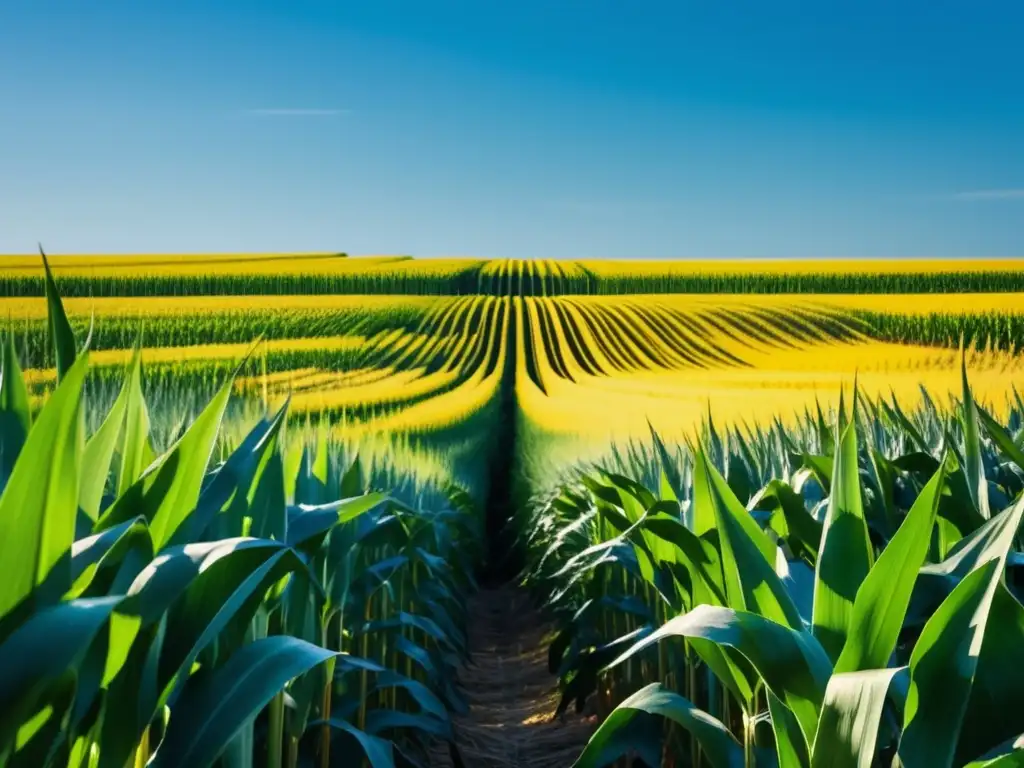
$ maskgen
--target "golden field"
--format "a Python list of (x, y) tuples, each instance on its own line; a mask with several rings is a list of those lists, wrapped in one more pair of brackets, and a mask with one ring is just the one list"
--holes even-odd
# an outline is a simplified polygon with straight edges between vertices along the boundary
[(641, 276), (655, 274), (734, 274), (741, 275), (758, 273), (775, 274), (895, 274), (948, 272), (959, 273), (990, 272), (1019, 272), (1022, 268), (1022, 260), (1013, 258), (997, 259), (750, 259), (627, 260), (588, 260), (580, 263), (587, 269), (601, 275)]
[[(414, 260), (407, 256), (350, 256), (335, 253), (289, 254), (152, 254), (130, 255), (48, 255), (49, 264), (56, 277), (65, 276), (143, 278), (149, 276), (169, 276), (180, 277), (214, 275), (244, 276), (249, 275), (362, 273), (393, 269), (433, 271), (460, 268), (478, 261), (459, 259)], [(0, 273), (22, 276), (37, 276), (40, 268), (39, 256), (25, 255), (21, 256), (0, 256)]]
[[(527, 432), (570, 448), (567, 458), (603, 451), (609, 441), (644, 436), (650, 424), (675, 440), (693, 434), (710, 412), (718, 425), (731, 426), (794, 422), (817, 402), (824, 409), (836, 408), (840, 392), (856, 382), (867, 398), (894, 397), (909, 411), (921, 401), (921, 387), (943, 405), (960, 392), (958, 349), (931, 339), (895, 341), (870, 324), (877, 318), (981, 317), (1013, 318), (1024, 314), (1022, 294), (1014, 291), (882, 293), (671, 293), (582, 295), (595, 281), (672, 274), (891, 276), (952, 274), (1018, 277), (1019, 260), (807, 261), (803, 260), (693, 261), (417, 260), (399, 257), (285, 256), (271, 254), (226, 256), (51, 257), (57, 283), (69, 276), (173, 276), (182, 292), (216, 285), (189, 281), (198, 274), (249, 277), (350, 273), (368, 278), (366, 293), (72, 296), (63, 300), (74, 323), (95, 325), (94, 365), (113, 370), (130, 359), (131, 328), (143, 324), (143, 362), (152, 370), (196, 378), (207, 364), (213, 380), (249, 351), (252, 360), (234, 383), (238, 394), (266, 401), (290, 396), (290, 410), (297, 418), (330, 421), (332, 433), (354, 441), (440, 439), (467, 424), (485, 423), (505, 392), (512, 392), (517, 417)], [(977, 397), (1001, 414), (1012, 388), (1024, 388), (1024, 360), (1013, 351), (972, 344), (965, 359)], [(47, 304), (41, 295), (0, 297), (0, 315), (38, 334)], [(418, 294), (391, 295), (372, 291), (375, 278), (395, 271), (434, 276)], [(33, 257), (1, 257), (0, 275), (39, 276), (39, 262)], [(51, 363), (26, 373), (41, 398), (54, 376)], [(449, 290), (436, 277), (469, 274)]]

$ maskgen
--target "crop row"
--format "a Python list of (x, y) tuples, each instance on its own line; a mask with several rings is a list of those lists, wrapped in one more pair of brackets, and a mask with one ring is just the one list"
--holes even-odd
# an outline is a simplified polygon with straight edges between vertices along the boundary
[(231, 391), (230, 377), (164, 451), (155, 446), (138, 354), (124, 370), (119, 394), (94, 431), (83, 431), (88, 350), (79, 348), (51, 282), (49, 291), (58, 385), (35, 413), (10, 336), (4, 346), (0, 401), (0, 560), (5, 564), (0, 594), (0, 763), (12, 766), (153, 766), (325, 766), (365, 759), (376, 768), (426, 764), (433, 743), (454, 743), (451, 715), (467, 706), (456, 684), (457, 669), (466, 656), (465, 599), (473, 587), (471, 569), (479, 547), (478, 520), (461, 488), (411, 489), (409, 504), (387, 493), (356, 457), (337, 458), (324, 434), (314, 449), (296, 440), (283, 449), (286, 407), (264, 416), (217, 462), (214, 457)]
[[(152, 317), (128, 314), (103, 315), (98, 317), (73, 315), (70, 321), (76, 336), (83, 338), (91, 333), (91, 348), (97, 350), (130, 350), (140, 338), (144, 346), (158, 348), (206, 347), (260, 338), (274, 340), (346, 337), (365, 338), (395, 330), (415, 328), (422, 319), (423, 309), (398, 305), (384, 310), (354, 306), (341, 309), (264, 309), (257, 306), (244, 310), (239, 309), (219, 312), (199, 311)], [(53, 364), (46, 319), (26, 319), (13, 323), (14, 341), (20, 357), (27, 367), (41, 368)]]
[(1024, 592), (1018, 534), (1024, 512), (1024, 455), (1019, 448), (1024, 404), (1019, 400), (1006, 422), (999, 422), (975, 403), (964, 372), (962, 396), (953, 412), (930, 405), (908, 416), (896, 400), (854, 401), (829, 419), (819, 408), (794, 428), (719, 431), (708, 421), (700, 439), (680, 448), (668, 447), (653, 429), (646, 444), (631, 444), (598, 463), (581, 465), (524, 510), (518, 529), (530, 564), (528, 582), (561, 626), (549, 649), (549, 668), (561, 681), (560, 712), (570, 707), (596, 713), (601, 724), (576, 763), (579, 768), (601, 768), (630, 754), (646, 765), (738, 766), (899, 765), (914, 766), (1016, 766), (1024, 756), (1021, 698), (1024, 684)]
[[(765, 293), (879, 294), (894, 293), (991, 293), (1024, 291), (1024, 269), (1017, 261), (989, 262), (953, 261), (931, 262), (759, 262), (622, 262), (533, 260), (323, 259), (312, 263), (298, 256), (292, 265), (276, 260), (272, 269), (233, 266), (231, 261), (200, 271), (176, 269), (174, 264), (133, 268), (128, 260), (122, 268), (112, 262), (89, 268), (75, 265), (70, 264), (56, 274), (61, 290), (66, 297), (253, 295), (320, 295), (343, 294), (537, 296), (579, 295)], [(22, 259), (0, 259), (0, 297), (43, 296), (45, 280)]]

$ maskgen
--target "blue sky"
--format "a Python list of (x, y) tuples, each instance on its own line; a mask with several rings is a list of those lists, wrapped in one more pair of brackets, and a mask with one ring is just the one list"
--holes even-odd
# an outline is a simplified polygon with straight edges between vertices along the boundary
[(354, 253), (535, 257), (1024, 256), (1024, 4), (1006, 1), (655, 2), (596, 0), (289, 2), (186, 0), (3, 0), (0, 17), (0, 252), (30, 252), (39, 240), (52, 252), (174, 252), (342, 250)]

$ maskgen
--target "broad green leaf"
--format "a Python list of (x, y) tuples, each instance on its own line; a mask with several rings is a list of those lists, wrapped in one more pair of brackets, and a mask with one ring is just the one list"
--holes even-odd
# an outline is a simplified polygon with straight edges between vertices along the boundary
[(751, 499), (749, 507), (756, 510), (774, 511), (771, 527), (779, 533), (779, 528), (775, 523), (777, 515), (781, 515), (782, 520), (785, 524), (785, 540), (795, 557), (805, 560), (812, 566), (816, 563), (821, 540), (823, 526), (806, 509), (802, 498), (785, 482), (776, 479), (771, 481)]
[(816, 418), (816, 425), (818, 434), (820, 450), (825, 455), (829, 455), (833, 454), (835, 449), (833, 432), (828, 428), (826, 419), (822, 411), (819, 400), (815, 396)]
[(833, 481), (834, 463), (834, 458), (831, 456), (821, 456), (804, 453), (802, 457), (803, 461), (803, 466), (814, 478), (823, 489), (831, 487)]
[(370, 493), (365, 495), (316, 506), (300, 505), (289, 508), (287, 538), (289, 545), (299, 547), (305, 546), (323, 536), (334, 526), (351, 521), (391, 499), (384, 493)]
[(992, 603), (1005, 564), (1005, 551), (969, 573), (956, 587), (925, 625), (911, 655), (910, 666), (911, 681), (904, 714), (904, 727), (899, 749), (900, 758), (905, 766), (952, 766), (957, 742), (973, 685)]
[(735, 496), (724, 479), (710, 463), (703, 452), (698, 452), (695, 461), (694, 488), (694, 504), (698, 517), (710, 515), (714, 518), (719, 537), (727, 598), (730, 606), (739, 610), (752, 610), (767, 618), (795, 629), (802, 629), (803, 625), (800, 615), (784, 585), (775, 572), (776, 546), (761, 529)]
[(135, 639), (138, 635), (141, 628), (141, 620), (137, 617), (115, 612), (110, 616), (109, 627), (108, 651), (101, 682), (104, 687), (109, 686), (111, 682), (119, 673), (128, 659)]
[(1020, 768), (1024, 763), (1024, 733), (1006, 741), (965, 766), (965, 768)]
[(958, 765), (989, 751), (996, 745), (1020, 734), (1022, 729), (1021, 714), (1024, 710), (1024, 665), (1021, 661), (1021, 654), (1024, 647), (1024, 608), (1004, 585), (1000, 584), (996, 589), (966, 712), (954, 763)]
[(916, 446), (919, 451), (926, 453), (931, 449), (929, 442), (925, 440), (916, 427), (905, 414), (900, 407), (894, 393), (892, 397), (891, 412), (895, 417), (899, 425)]
[(283, 460), (286, 497), (289, 501), (297, 503), (302, 501), (299, 494), (299, 480), (306, 462), (307, 449), (302, 441), (293, 438), (287, 446)]
[(71, 552), (71, 569), (72, 587), (67, 596), (74, 598), (83, 595), (89, 588), (98, 570), (106, 564), (119, 561), (127, 552), (134, 550), (138, 551), (139, 570), (152, 559), (153, 553), (152, 543), (144, 518), (136, 518), (97, 534), (78, 540), (73, 544)]
[(0, 489), (5, 484), (12, 471), (16, 460), (29, 433), (31, 422), (31, 413), (28, 393), (14, 346), (14, 333), (12, 328), (7, 334), (4, 345), (2, 369), (0, 369)]
[[(134, 361), (128, 372), (127, 380), (124, 385), (127, 389), (128, 393), (125, 405), (124, 426), (119, 442), (119, 457), (115, 490), (116, 497), (121, 497), (137, 482), (154, 457), (149, 441), (150, 421), (142, 389), (141, 355), (139, 361)], [(135, 346), (141, 347), (141, 332)]]
[(69, 601), (41, 610), (15, 630), (0, 646), (0, 755), (4, 750), (4, 746), (10, 744), (24, 718), (32, 713), (40, 695), (53, 682), (84, 657), (94, 637), (108, 620), (120, 597), (101, 598)]
[(287, 516), (283, 461), (280, 451), (276, 450), (269, 451), (265, 463), (254, 486), (249, 511), (252, 520), (251, 535), (258, 538), (271, 538), (278, 541), (287, 541)]
[(898, 476), (898, 472), (894, 464), (876, 449), (872, 448), (868, 451), (872, 467), (878, 483), (878, 488), (881, 498), (877, 500), (883, 513), (884, 519), (884, 531), (886, 536), (890, 536), (899, 524), (899, 517), (894, 496), (894, 487)]
[(112, 622), (111, 651), (112, 658), (116, 648), (120, 648), (109, 669), (105, 669), (103, 682), (106, 688), (104, 715), (100, 725), (99, 741), (103, 747), (99, 756), (98, 768), (124, 768), (135, 752), (140, 737), (152, 716), (152, 710), (140, 705), (140, 700), (150, 702), (157, 699), (157, 667), (166, 627), (166, 616), (154, 624), (145, 627), (138, 616), (127, 616), (124, 622)]
[(363, 475), (362, 466), (358, 455), (355, 455), (349, 467), (345, 472), (340, 483), (340, 495), (343, 497), (353, 497), (362, 494), (365, 490), (363, 479)]
[(98, 429), (86, 444), (82, 459), (82, 476), (79, 494), (79, 506), (92, 520), (96, 520), (99, 513), (103, 495), (115, 451), (122, 435), (129, 401), (131, 397), (131, 384), (139, 364), (140, 349), (136, 348), (121, 389), (111, 409)]
[(704, 580), (706, 589), (714, 596), (709, 602), (725, 606), (727, 602), (722, 575), (721, 563), (713, 546), (694, 535), (683, 523), (667, 514), (649, 514), (637, 525), (651, 535), (672, 545), (675, 561), (684, 566), (691, 574), (691, 581), (698, 579)]
[(285, 636), (271, 636), (243, 646), (220, 667), (202, 672), (190, 678), (174, 709), (164, 738), (149, 765), (153, 768), (176, 768), (180, 766), (205, 766), (213, 762), (227, 744), (249, 719), (253, 717), (291, 680), (334, 657), (335, 653), (296, 638)]
[(799, 723), (795, 716), (772, 691), (768, 690), (766, 695), (774, 738), (778, 765), (790, 768), (810, 768), (810, 746), (804, 736)]
[(66, 731), (69, 718), (78, 693), (75, 671), (68, 670), (50, 685), (40, 697), (41, 708), (23, 724), (17, 732), (14, 755), (5, 762), (5, 768), (36, 768), (55, 764), (59, 759), (58, 753), (61, 743), (67, 736)]
[(854, 417), (845, 425), (840, 411), (838, 446), (833, 470), (828, 512), (824, 525), (816, 572), (813, 613), (814, 634), (833, 661), (838, 659), (847, 637), (856, 593), (873, 565), (873, 553), (861, 500), (856, 424), (857, 403), (855, 395), (853, 410)]
[(896, 646), (919, 570), (925, 562), (951, 456), (922, 490), (897, 532), (884, 549), (857, 592), (849, 625), (849, 632), (835, 668), (837, 673), (886, 668)]
[(162, 456), (105, 512), (97, 523), (96, 530), (101, 531), (140, 515), (147, 519), (155, 548), (158, 552), (171, 538), (180, 525), (186, 521), (196, 506), (225, 408), (231, 392), (230, 379), (196, 419), (185, 434)]
[(965, 470), (972, 502), (976, 510), (985, 518), (990, 518), (987, 480), (985, 476), (981, 450), (978, 421), (978, 414), (968, 382), (966, 368), (966, 356), (962, 356), (961, 365), (963, 393), (962, 408), (962, 421), (964, 433), (964, 448)]
[(406, 692), (409, 696), (419, 707), (421, 712), (447, 724), (447, 735), (450, 736), (450, 719), (448, 713), (440, 699), (425, 685), (418, 681), (391, 671), (387, 670), (377, 675), (374, 691), (378, 691), (389, 688), (398, 688)]
[(57, 375), (58, 382), (62, 381), (74, 364), (76, 357), (76, 346), (73, 332), (64, 309), (45, 254), (40, 246), (40, 252), (43, 262), (45, 273), (45, 289), (48, 311), (48, 325), (55, 352)]
[[(396, 764), (394, 758), (394, 744), (389, 740), (375, 736), (360, 730), (351, 724), (341, 719), (333, 718), (326, 721), (317, 721), (310, 724), (311, 729), (325, 724), (349, 737), (355, 742), (370, 768), (393, 768)], [(343, 754), (351, 754), (350, 750), (338, 745)]]
[(670, 455), (663, 441), (648, 419), (648, 426), (661, 468), (661, 499), (666, 500), (678, 500), (683, 497), (683, 485), (678, 466)]
[(206, 483), (199, 497), (195, 511), (190, 515), (185, 524), (180, 526), (171, 540), (170, 544), (182, 544), (209, 538), (226, 538), (241, 535), (242, 518), (248, 514), (250, 502), (261, 475), (276, 450), (278, 434), (285, 418), (287, 401), (272, 418), (261, 420), (246, 436), (224, 463)]
[(829, 680), (814, 742), (812, 764), (816, 768), (871, 768), (875, 757), (875, 748), (881, 717), (890, 686), (895, 677), (906, 672), (907, 667), (872, 669), (834, 674)]
[[(304, 565), (294, 551), (277, 542), (258, 542), (241, 540), (232, 548), (221, 547), (202, 561), (199, 573), (168, 612), (168, 626), (160, 659), (159, 676), (162, 693), (158, 706), (168, 697), (173, 707), (175, 693), (201, 651), (217, 638), (219, 650), (227, 652), (233, 643), (241, 642), (241, 637), (269, 588), (290, 572), (304, 570)], [(234, 637), (229, 633), (230, 625), (234, 625)]]
[[(238, 538), (169, 548), (157, 556), (137, 577), (129, 588), (120, 610), (127, 614), (140, 616), (145, 627), (157, 623), (175, 602), (188, 595), (190, 589), (194, 590), (193, 602), (202, 602), (198, 596), (207, 593), (233, 594), (242, 582), (277, 555), (290, 550), (280, 542), (248, 538)], [(222, 610), (222, 604), (211, 604), (198, 607), (195, 622), (201, 622), (199, 611), (208, 616)], [(184, 626), (167, 630), (185, 629)]]
[(990, 415), (983, 409), (975, 404), (975, 412), (981, 424), (992, 441), (1006, 457), (1012, 461), (1019, 469), (1024, 470), (1024, 450), (1014, 441), (1012, 436)]
[[(3, 577), (0, 581), (0, 618), (32, 596), (37, 604), (58, 600), (71, 586), (70, 552), (74, 537), (79, 477), (78, 440), (81, 427), (80, 412), (81, 391), (88, 365), (87, 356), (83, 355), (67, 374), (44, 407), (31, 431), (0, 499), (0, 561), (3, 565)], [(46, 581), (47, 587), (43, 592), (33, 595), (34, 591)]]
[[(422, 734), (431, 737), (448, 741), (453, 744), (453, 734), (449, 723), (422, 713), (412, 713), (390, 709), (374, 708), (367, 712), (365, 725), (367, 733), (374, 735), (387, 731), (393, 731), (397, 729), (418, 731)], [(401, 740), (395, 743), (396, 748), (400, 748)]]
[(696, 707), (682, 696), (662, 687), (659, 682), (645, 687), (625, 700), (612, 711), (591, 737), (584, 751), (573, 765), (577, 768), (602, 768), (617, 761), (637, 746), (624, 730), (639, 714), (644, 713), (668, 719), (682, 727), (699, 743), (704, 757), (713, 768), (737, 768), (744, 764), (743, 747), (720, 721)]
[(812, 742), (828, 679), (831, 673), (831, 664), (817, 641), (808, 633), (795, 630), (752, 613), (701, 604), (686, 614), (674, 618), (638, 642), (608, 666), (614, 667), (663, 639), (670, 637), (683, 637), (709, 641), (717, 645), (734, 648), (752, 664), (767, 686), (795, 715), (808, 745)]
[(951, 550), (942, 562), (923, 566), (919, 580), (938, 580), (945, 581), (951, 590), (955, 583), (992, 558), (1005, 557), (1006, 550), (1019, 529), (1024, 511), (1024, 497), (1010, 507), (992, 517), (981, 526), (959, 541)]

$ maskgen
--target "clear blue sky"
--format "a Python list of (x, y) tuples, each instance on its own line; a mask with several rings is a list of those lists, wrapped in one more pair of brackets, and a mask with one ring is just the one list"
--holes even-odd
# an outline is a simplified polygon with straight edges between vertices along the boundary
[(0, 5), (0, 252), (31, 252), (39, 240), (52, 252), (176, 252), (345, 250), (349, 252), (526, 257), (811, 256), (1024, 256), (1024, 5), (1016, 0), (879, 0), (646, 2), (617, 0), (407, 0), (248, 2), (220, 0), (5, 0)]

